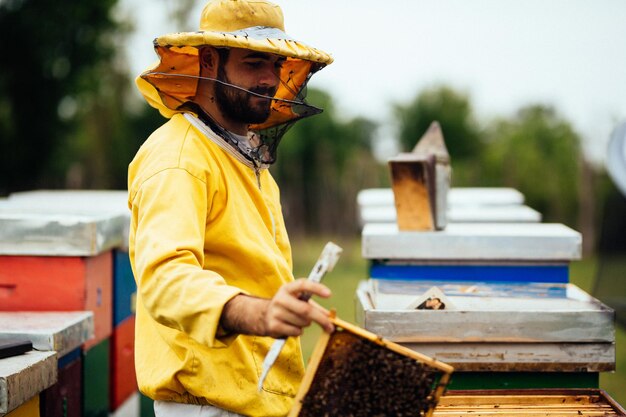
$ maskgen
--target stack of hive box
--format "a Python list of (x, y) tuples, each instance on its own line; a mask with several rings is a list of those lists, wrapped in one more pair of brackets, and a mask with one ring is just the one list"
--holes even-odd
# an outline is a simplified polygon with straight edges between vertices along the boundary
[[(370, 261), (370, 279), (360, 284), (357, 293), (357, 321), (365, 329), (455, 366), (451, 389), (555, 387), (598, 387), (598, 372), (615, 370), (613, 311), (569, 282), (569, 263), (581, 257), (582, 238), (579, 233), (561, 224), (538, 223), (538, 215), (532, 220), (525, 215), (518, 217), (513, 213), (532, 213), (523, 204), (523, 196), (514, 189), (451, 189), (448, 194), (448, 223), (442, 230), (416, 231), (399, 230), (395, 220), (394, 194), (390, 190), (363, 190), (359, 196), (360, 216), (365, 220), (362, 235), (362, 255)], [(416, 309), (422, 302), (439, 294), (446, 305), (443, 310)], [(371, 212), (388, 213), (373, 224)], [(471, 204), (463, 203), (461, 196), (470, 196)]]
[[(466, 188), (452, 188), (448, 194), (448, 201), (447, 220), (452, 223), (535, 223), (541, 221), (541, 214), (537, 211), (524, 204), (524, 197), (519, 191), (512, 188), (482, 188), (468, 187)], [(397, 217), (392, 188), (377, 188), (375, 189), (367, 189), (360, 191), (357, 197), (358, 213), (358, 219), (361, 227), (369, 223), (396, 223)]]
[[(55, 390), (70, 398), (80, 388), (79, 411), (68, 410), (68, 415), (100, 416), (112, 414), (137, 415), (139, 408), (133, 359), (134, 351), (134, 302), (135, 285), (128, 258), (127, 240), (130, 217), (127, 207), (125, 191), (35, 191), (14, 194), (0, 203), (0, 286), (4, 294), (0, 310), (15, 312), (42, 312), (39, 320), (45, 321), (59, 312), (87, 311), (92, 313), (93, 338), (84, 341), (79, 349), (70, 353), (80, 359), (80, 378), (77, 386), (77, 375), (73, 373), (64, 379), (61, 369), (66, 363), (65, 354), (58, 353), (59, 381), (46, 391)], [(28, 330), (34, 324), (17, 315), (14, 321), (18, 328), (23, 324), (23, 335), (30, 334)], [(11, 333), (2, 326), (0, 334)], [(42, 414), (49, 415), (42, 404)]]
[[(0, 392), (0, 415), (7, 413), (11, 416), (47, 416), (80, 415), (82, 396), (82, 363), (81, 346), (89, 339), (93, 337), (93, 314), (89, 312), (0, 312), (0, 342), (5, 346), (13, 348), (0, 363)], [(21, 349), (13, 349), (19, 345)]]

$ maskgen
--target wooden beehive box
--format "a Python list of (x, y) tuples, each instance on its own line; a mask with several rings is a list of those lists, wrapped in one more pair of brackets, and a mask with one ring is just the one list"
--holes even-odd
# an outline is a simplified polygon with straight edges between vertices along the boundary
[[(504, 187), (453, 187), (449, 190), (447, 202), (448, 206), (452, 207), (481, 206), (479, 207), (494, 206), (502, 206), (519, 205), (524, 204), (525, 198), (523, 194), (516, 189)], [(372, 188), (360, 190), (357, 196), (357, 203), (359, 207), (379, 207), (394, 206), (394, 196), (392, 188)]]
[[(537, 223), (541, 221), (542, 216), (539, 212), (526, 205), (508, 205), (480, 206), (452, 206), (447, 209), (447, 220), (451, 223)], [(358, 206), (358, 215), (361, 226), (371, 223), (393, 223), (397, 222), (397, 212), (395, 206), (390, 205), (388, 206)]]
[[(128, 239), (131, 213), (128, 207), (128, 192), (124, 190), (35, 190), (31, 191), (11, 193), (3, 206), (7, 208), (24, 209), (34, 213), (37, 209), (42, 213), (52, 213), (87, 217), (91, 217), (99, 221), (96, 231), (101, 230), (105, 232), (114, 231), (120, 234), (121, 240), (115, 245), (128, 250)], [(107, 242), (112, 242), (118, 235), (105, 237)], [(101, 220), (109, 217), (108, 225)]]
[(332, 318), (337, 330), (330, 334), (324, 332), (318, 342), (312, 356), (289, 417), (347, 416), (402, 415), (431, 416), (438, 401), (448, 384), (453, 367), (394, 343), (337, 318)]
[(626, 416), (626, 411), (605, 392), (599, 389), (519, 389), (517, 390), (450, 391), (441, 399), (433, 414), (433, 417), (445, 417), (469, 415), (479, 417), (518, 416), (532, 417), (603, 416)]
[(443, 231), (400, 231), (397, 225), (390, 223), (372, 223), (365, 225), (362, 234), (362, 256), (366, 259), (405, 261), (405, 263), (454, 261), (458, 263), (466, 262), (501, 263), (505, 262), (525, 263), (566, 262), (580, 259), (582, 255), (582, 234), (562, 224), (550, 223), (450, 223)]
[[(357, 325), (408, 348), (445, 361), (459, 371), (520, 372), (539, 372), (549, 370), (556, 372), (602, 372), (615, 370), (615, 336), (614, 311), (572, 284), (545, 284), (457, 283), (378, 280), (371, 279), (360, 284), (356, 294)], [(412, 299), (434, 285), (444, 292), (453, 308), (442, 310), (418, 310), (405, 308)], [(462, 288), (474, 288), (474, 296), (462, 293)]]

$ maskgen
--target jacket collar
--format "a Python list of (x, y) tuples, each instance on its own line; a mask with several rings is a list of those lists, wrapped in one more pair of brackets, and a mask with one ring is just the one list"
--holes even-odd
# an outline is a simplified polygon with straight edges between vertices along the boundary
[(253, 169), (265, 169), (269, 168), (269, 165), (256, 162), (249, 159), (241, 153), (239, 148), (228, 142), (216, 133), (206, 124), (202, 120), (192, 113), (185, 112), (183, 114), (185, 118), (205, 136), (237, 160), (247, 166)]

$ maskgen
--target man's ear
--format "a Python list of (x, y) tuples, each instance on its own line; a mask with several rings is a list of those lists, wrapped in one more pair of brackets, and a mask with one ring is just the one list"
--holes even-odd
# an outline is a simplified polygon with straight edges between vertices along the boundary
[(219, 56), (216, 49), (210, 46), (204, 46), (199, 51), (199, 60), (201, 71), (207, 75), (205, 76), (213, 77), (217, 77), (217, 70), (218, 66)]

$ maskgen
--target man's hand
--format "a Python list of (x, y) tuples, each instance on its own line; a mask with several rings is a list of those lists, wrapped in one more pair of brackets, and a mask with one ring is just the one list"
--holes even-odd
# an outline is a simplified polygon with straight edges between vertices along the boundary
[(281, 287), (271, 300), (239, 295), (230, 300), (224, 307), (221, 320), (221, 325), (224, 330), (235, 333), (269, 336), (276, 338), (301, 335), (303, 328), (309, 326), (312, 322), (316, 322), (327, 332), (333, 332), (333, 326), (330, 321), (328, 311), (315, 303), (304, 302), (298, 298), (301, 294), (308, 293), (325, 298), (330, 297), (331, 293), (327, 286), (304, 279), (299, 279)]

